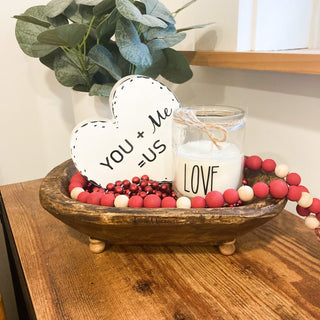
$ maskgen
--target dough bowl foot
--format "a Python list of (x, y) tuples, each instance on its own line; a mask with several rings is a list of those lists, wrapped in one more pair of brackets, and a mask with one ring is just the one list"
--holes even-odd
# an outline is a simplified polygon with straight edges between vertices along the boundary
[(224, 244), (219, 245), (219, 250), (222, 255), (230, 255), (234, 254), (235, 250), (236, 250), (236, 246), (235, 245), (236, 239), (233, 240), (233, 241), (222, 243)]
[(91, 237), (89, 237), (89, 248), (92, 253), (97, 253), (95, 254), (102, 253), (105, 249), (106, 245), (104, 241), (97, 239), (95, 239)]

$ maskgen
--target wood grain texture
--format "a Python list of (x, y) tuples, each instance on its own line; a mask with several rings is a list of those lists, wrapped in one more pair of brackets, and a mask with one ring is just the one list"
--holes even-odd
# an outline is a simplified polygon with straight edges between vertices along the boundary
[[(268, 221), (282, 211), (286, 203), (286, 199), (279, 200), (270, 198), (257, 201), (245, 206), (234, 208), (214, 208), (196, 209), (158, 208), (154, 209), (142, 208), (114, 208), (84, 204), (70, 198), (68, 194), (68, 187), (70, 178), (76, 171), (71, 159), (54, 168), (44, 179), (40, 188), (40, 201), (43, 207), (59, 219), (78, 230), (94, 238), (104, 240), (110, 244), (219, 244), (231, 241), (237, 237)], [(261, 181), (267, 179), (271, 180), (277, 178), (273, 175), (265, 175), (259, 172), (247, 177), (252, 182), (257, 180)]]
[(209, 51), (181, 51), (192, 65), (229, 68), (248, 69), (255, 70), (274, 71), (311, 74), (320, 74), (320, 54), (318, 53), (303, 54), (295, 52), (293, 53), (283, 51), (279, 53), (278, 51), (266, 52), (231, 52)]
[(100, 255), (91, 254), (88, 248), (88, 237), (76, 231), (52, 216), (40, 206), (38, 193), (41, 180), (0, 187), (7, 211), (7, 215), (37, 318), (43, 320), (75, 319), (98, 320), (156, 320), (251, 319), (287, 319), (293, 320), (320, 319), (320, 301), (318, 297), (320, 282), (320, 245), (311, 231), (304, 226), (303, 220), (284, 211), (273, 219), (238, 239), (237, 253), (227, 257), (219, 254), (217, 248), (210, 246), (112, 246)]

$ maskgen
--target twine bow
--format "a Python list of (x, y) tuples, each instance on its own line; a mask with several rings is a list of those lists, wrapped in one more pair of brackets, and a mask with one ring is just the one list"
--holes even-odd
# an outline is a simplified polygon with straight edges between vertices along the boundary
[[(223, 126), (211, 123), (204, 123), (199, 120), (196, 116), (196, 114), (191, 110), (184, 110), (182, 109), (177, 112), (177, 117), (174, 117), (174, 121), (180, 124), (196, 127), (201, 130), (205, 132), (216, 147), (220, 150), (221, 148), (218, 143), (218, 142), (222, 142), (226, 141), (227, 137), (227, 131)], [(216, 129), (220, 130), (223, 134), (223, 138), (218, 138), (214, 136), (214, 135), (210, 130), (212, 129)]]

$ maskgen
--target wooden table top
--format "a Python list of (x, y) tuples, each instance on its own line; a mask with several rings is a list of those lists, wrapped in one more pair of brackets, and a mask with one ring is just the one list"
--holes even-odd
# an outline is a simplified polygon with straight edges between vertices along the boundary
[(48, 319), (125, 320), (155, 320), (170, 319), (175, 320), (232, 319), (320, 319), (320, 245), (312, 231), (304, 226), (303, 220), (285, 211), (264, 225), (237, 239), (237, 252), (232, 256), (222, 256), (216, 247), (200, 246), (193, 247), (173, 246), (164, 247), (132, 246), (113, 246), (101, 254), (92, 254), (88, 248), (88, 237), (72, 229), (49, 214), (40, 206), (38, 195), (41, 179), (0, 187), (6, 210), (8, 220), (36, 317), (42, 320)]

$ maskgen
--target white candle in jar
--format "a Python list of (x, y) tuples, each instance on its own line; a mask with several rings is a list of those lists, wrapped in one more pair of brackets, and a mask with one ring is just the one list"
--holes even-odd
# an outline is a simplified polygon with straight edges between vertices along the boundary
[(215, 190), (222, 192), (229, 188), (233, 188), (237, 189), (240, 185), (242, 180), (243, 162), (243, 155), (235, 144), (227, 142), (218, 143), (221, 149), (218, 149), (210, 140), (201, 140), (197, 141), (192, 141), (182, 145), (177, 148), (174, 160), (174, 187), (178, 195), (190, 197), (200, 196), (204, 196), (209, 192)]

